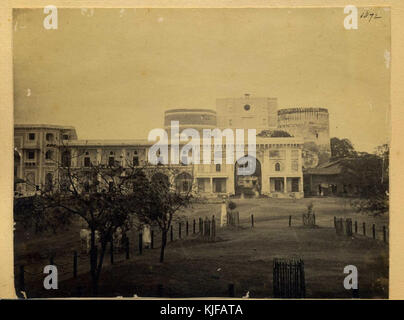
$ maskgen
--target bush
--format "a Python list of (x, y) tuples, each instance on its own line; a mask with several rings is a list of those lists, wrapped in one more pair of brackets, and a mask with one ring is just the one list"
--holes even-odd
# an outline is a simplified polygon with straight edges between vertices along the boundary
[(382, 214), (389, 211), (389, 200), (388, 196), (382, 194), (368, 199), (356, 199), (351, 201), (351, 206), (358, 212), (371, 213), (369, 214), (378, 215)]
[(234, 210), (237, 206), (235, 202), (231, 201), (230, 201), (228, 205), (228, 207), (230, 210)]

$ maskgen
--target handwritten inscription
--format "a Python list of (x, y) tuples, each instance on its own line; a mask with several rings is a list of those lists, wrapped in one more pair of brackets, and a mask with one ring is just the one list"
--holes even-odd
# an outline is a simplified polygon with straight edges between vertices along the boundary
[(367, 22), (371, 22), (373, 20), (382, 18), (383, 17), (379, 15), (375, 12), (367, 9), (362, 12), (360, 16), (361, 19), (365, 19), (369, 21)]

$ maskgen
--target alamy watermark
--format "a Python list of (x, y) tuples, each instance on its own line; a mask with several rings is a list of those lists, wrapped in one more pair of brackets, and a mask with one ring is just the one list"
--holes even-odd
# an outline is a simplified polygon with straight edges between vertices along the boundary
[[(223, 158), (222, 142), (225, 137), (226, 142), (225, 146), (226, 158), (226, 164), (235, 164), (235, 155), (238, 164), (237, 171), (237, 175), (251, 175), (255, 173), (256, 167), (256, 129), (247, 129), (247, 154), (245, 148), (245, 144), (244, 129), (228, 129), (221, 130), (217, 128), (213, 129), (202, 129), (202, 164), (212, 164), (212, 152), (213, 154), (213, 164), (222, 164)], [(149, 133), (148, 140), (156, 143), (148, 150), (148, 158), (150, 163), (155, 165), (162, 164), (166, 165), (172, 164), (176, 165), (181, 163), (186, 165), (191, 164), (201, 164), (201, 140), (200, 133), (196, 129), (190, 128), (185, 129), (179, 133), (179, 121), (171, 121), (170, 138), (166, 130), (159, 128), (152, 129)], [(180, 142), (185, 143), (180, 150)], [(212, 139), (213, 141), (213, 153), (212, 150)]]

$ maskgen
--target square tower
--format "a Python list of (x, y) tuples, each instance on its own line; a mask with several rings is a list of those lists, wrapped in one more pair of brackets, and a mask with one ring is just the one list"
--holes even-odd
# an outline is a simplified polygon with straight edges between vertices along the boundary
[(227, 128), (234, 129), (256, 129), (258, 134), (261, 130), (274, 129), (277, 127), (277, 98), (261, 97), (252, 97), (248, 94), (245, 94), (244, 97), (236, 98), (220, 98), (216, 100), (217, 125), (221, 129)]

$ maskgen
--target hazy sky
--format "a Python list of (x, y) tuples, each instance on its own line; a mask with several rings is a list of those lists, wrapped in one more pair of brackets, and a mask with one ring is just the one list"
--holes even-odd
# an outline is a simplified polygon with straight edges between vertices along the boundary
[(357, 150), (372, 151), (375, 146), (387, 142), (390, 132), (390, 71), (388, 59), (390, 51), (390, 11), (383, 9), (376, 9), (380, 19), (359, 19), (359, 29), (345, 30), (343, 24), (345, 15), (342, 8), (326, 9), (97, 9), (85, 12), (79, 9), (58, 9), (58, 30), (46, 30), (43, 26), (43, 9), (14, 11), (14, 90), (16, 123), (49, 123), (75, 126), (80, 139), (125, 139), (146, 138), (150, 129), (163, 126), (164, 109), (173, 108), (215, 108), (215, 98), (239, 97), (246, 93), (256, 96), (278, 97), (279, 108), (300, 106), (328, 108), (330, 115), (330, 136), (350, 138)]

